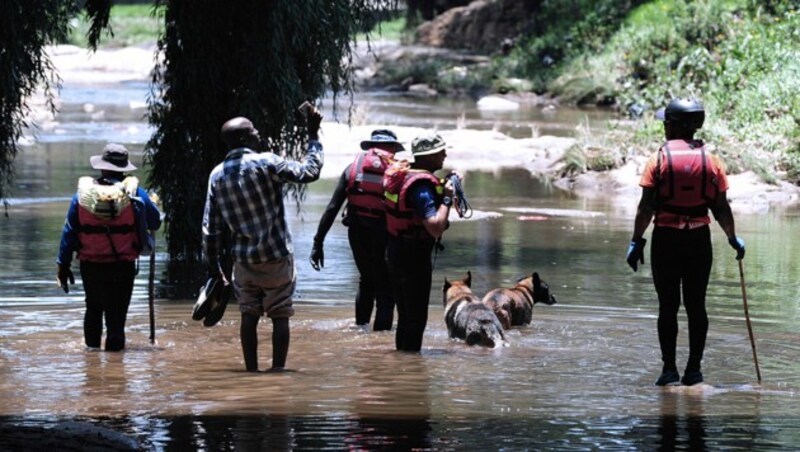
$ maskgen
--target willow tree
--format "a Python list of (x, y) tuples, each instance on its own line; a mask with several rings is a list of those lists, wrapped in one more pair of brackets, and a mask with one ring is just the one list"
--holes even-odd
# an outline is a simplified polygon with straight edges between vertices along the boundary
[(0, 200), (8, 197), (14, 174), (14, 161), (17, 154), (17, 142), (27, 124), (26, 119), (30, 111), (28, 102), (41, 86), (44, 90), (49, 107), (54, 112), (53, 95), (58, 86), (59, 80), (45, 51), (46, 45), (64, 40), (67, 36), (69, 19), (75, 14), (75, 7), (69, 2), (58, 0), (27, 1), (23, 0), (2, 0), (0, 4)]
[[(156, 130), (146, 146), (146, 158), (151, 167), (149, 183), (158, 191), (168, 216), (166, 232), (169, 261), (165, 288), (168, 296), (186, 296), (196, 289), (204, 275), (201, 259), (201, 222), (208, 174), (224, 157), (226, 151), (220, 138), (220, 127), (228, 119), (238, 115), (250, 118), (266, 140), (268, 149), (294, 159), (300, 157), (305, 139), (303, 128), (296, 127), (294, 111), (304, 100), (316, 100), (329, 93), (335, 101), (340, 94), (352, 94), (351, 73), (351, 41), (370, 19), (375, 10), (386, 10), (395, 2), (387, 0), (325, 0), (279, 1), (254, 0), (235, 2), (168, 0), (158, 3), (164, 16), (164, 32), (158, 43), (159, 57), (154, 73), (149, 108), (149, 121)], [(302, 198), (302, 190), (295, 186), (293, 194), (298, 203)]]
[(17, 143), (24, 129), (30, 126), (28, 120), (30, 111), (29, 102), (39, 90), (43, 91), (48, 108), (55, 114), (55, 93), (60, 87), (60, 80), (46, 52), (46, 46), (66, 41), (70, 31), (69, 21), (81, 12), (79, 5), (83, 5), (91, 24), (88, 34), (89, 45), (95, 49), (101, 34), (107, 27), (111, 4), (110, 0), (67, 1), (63, 0), (1, 0), (0, 5), (0, 200), (5, 200), (9, 195), (14, 175), (14, 161), (18, 152)]

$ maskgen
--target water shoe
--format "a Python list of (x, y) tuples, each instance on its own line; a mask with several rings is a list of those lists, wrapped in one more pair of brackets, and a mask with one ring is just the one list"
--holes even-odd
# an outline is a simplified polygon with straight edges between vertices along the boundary
[(682, 385), (691, 386), (703, 382), (703, 377), (702, 372), (698, 370), (692, 371), (686, 371), (681, 381)]
[(676, 370), (665, 370), (656, 381), (654, 385), (660, 386), (664, 386), (674, 384), (680, 382), (680, 376)]

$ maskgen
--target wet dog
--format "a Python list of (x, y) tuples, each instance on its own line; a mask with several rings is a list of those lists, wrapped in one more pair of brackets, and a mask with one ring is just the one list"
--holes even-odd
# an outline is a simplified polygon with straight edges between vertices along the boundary
[(471, 283), (471, 274), (469, 271), (466, 278), (451, 282), (445, 278), (443, 288), (443, 302), (445, 310), (445, 320), (450, 338), (457, 338), (465, 340), (468, 345), (478, 345), (489, 347), (508, 346), (502, 327), (496, 315), (474, 295), (470, 287)]
[(550, 294), (549, 287), (535, 271), (532, 275), (519, 279), (513, 288), (503, 288), (493, 289), (484, 296), (482, 302), (495, 313), (505, 330), (513, 326), (526, 325), (531, 322), (533, 306), (537, 303), (543, 303), (550, 305), (557, 303), (555, 297)]

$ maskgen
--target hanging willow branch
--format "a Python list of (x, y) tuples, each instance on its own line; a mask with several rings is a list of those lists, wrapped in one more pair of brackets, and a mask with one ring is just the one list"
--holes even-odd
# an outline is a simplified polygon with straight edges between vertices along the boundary
[[(249, 117), (269, 144), (270, 150), (292, 158), (301, 158), (305, 137), (303, 131), (295, 127), (294, 109), (305, 99), (320, 99), (329, 89), (334, 101), (341, 94), (352, 94), (350, 41), (361, 30), (370, 10), (388, 8), (394, 1), (338, 0), (207, 2), (168, 0), (163, 2), (165, 30), (158, 43), (159, 57), (154, 74), (149, 104), (149, 121), (156, 129), (146, 148), (146, 158), (152, 169), (148, 184), (158, 190), (169, 217), (166, 230), (169, 257), (167, 289), (170, 285), (178, 290), (166, 295), (185, 296), (196, 290), (201, 278), (201, 221), (208, 174), (224, 157), (225, 149), (220, 138), (220, 127), (228, 119), (239, 115)], [(295, 187), (292, 195), (298, 203), (303, 197), (302, 188)]]
[(113, 37), (113, 30), (109, 27), (109, 22), (112, 3), (111, 0), (86, 0), (85, 5), (85, 9), (90, 22), (90, 27), (87, 33), (88, 44), (92, 50), (96, 51), (100, 40), (101, 33), (105, 30)]
[(68, 32), (68, 21), (75, 11), (73, 3), (60, 0), (43, 0), (35, 1), (3, 0), (0, 4), (0, 200), (7, 198), (13, 181), (14, 173), (14, 161), (18, 151), (17, 143), (24, 129), (31, 126), (27, 119), (30, 113), (29, 102), (41, 86), (49, 109), (55, 113), (54, 93), (59, 87), (59, 81), (51, 62), (45, 51), (46, 45), (65, 40)]
[[(48, 108), (52, 113), (56, 112), (55, 98), (60, 86), (60, 80), (46, 52), (47, 46), (67, 41), (69, 31), (69, 20), (80, 12), (76, 1), (52, 0), (25, 1), (21, 0), (2, 0), (0, 4), (0, 199), (5, 200), (9, 195), (14, 175), (14, 162), (18, 152), (17, 143), (24, 129), (34, 126), (28, 122), (31, 110), (28, 102), (41, 90)], [(111, 4), (111, 0), (87, 0), (85, 4), (92, 25), (88, 36), (92, 47), (96, 48), (101, 31), (107, 27)]]

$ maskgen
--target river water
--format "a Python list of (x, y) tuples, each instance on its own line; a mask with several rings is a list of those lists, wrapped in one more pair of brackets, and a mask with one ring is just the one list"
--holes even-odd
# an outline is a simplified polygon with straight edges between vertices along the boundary
[[(144, 111), (129, 106), (144, 99), (146, 85), (134, 83), (101, 87), (64, 87), (64, 105), (55, 125), (39, 131), (38, 143), (19, 154), (16, 193), (0, 226), (0, 445), (1, 450), (73, 449), (212, 450), (305, 449), (496, 450), (794, 450), (800, 442), (800, 356), (798, 267), (800, 220), (797, 210), (775, 209), (763, 215), (737, 215), (737, 231), (748, 242), (745, 263), (747, 294), (763, 383), (758, 384), (744, 316), (738, 268), (718, 226), (713, 231), (715, 257), (708, 299), (711, 326), (704, 364), (705, 385), (662, 389), (652, 385), (661, 368), (655, 328), (657, 309), (649, 264), (634, 274), (623, 261), (632, 226), (633, 206), (610, 199), (584, 200), (565, 194), (518, 170), (467, 173), (465, 189), (475, 213), (471, 219), (454, 221), (443, 242), (446, 248), (436, 257), (429, 323), (419, 356), (394, 352), (393, 332), (376, 333), (354, 327), (352, 298), (357, 282), (344, 227), (337, 222), (325, 241), (326, 268), (316, 273), (307, 262), (311, 239), (335, 181), (325, 179), (311, 185), (301, 212), (289, 211), (296, 245), (298, 284), (287, 373), (244, 373), (238, 334), (238, 311), (233, 304), (219, 325), (208, 329), (190, 318), (193, 300), (155, 300), (156, 344), (150, 345), (147, 294), (148, 262), (142, 262), (128, 319), (128, 348), (122, 353), (86, 351), (82, 342), (83, 293), (80, 281), (67, 296), (54, 285), (55, 260), (61, 225), (78, 176), (88, 174), (88, 159), (108, 140), (127, 142), (136, 162), (150, 131), (141, 119)], [(559, 303), (535, 308), (533, 324), (508, 331), (509, 348), (484, 349), (448, 339), (443, 317), (441, 286), (444, 277), (457, 279), (472, 271), (474, 291), (481, 294), (536, 271), (548, 282)], [(463, 109), (467, 127), (524, 134), (515, 124), (537, 122), (543, 133), (570, 135), (577, 122), (602, 113), (563, 110), (557, 115), (541, 115), (538, 111), (482, 114), (469, 102), (416, 102), (385, 96), (361, 96), (356, 99), (387, 124), (424, 126), (437, 116), (444, 128), (454, 109)], [(270, 366), (270, 326), (268, 321), (259, 327), (261, 368)], [(685, 317), (681, 314), (678, 359), (688, 356)], [(159, 253), (156, 266), (163, 269), (164, 254)]]

